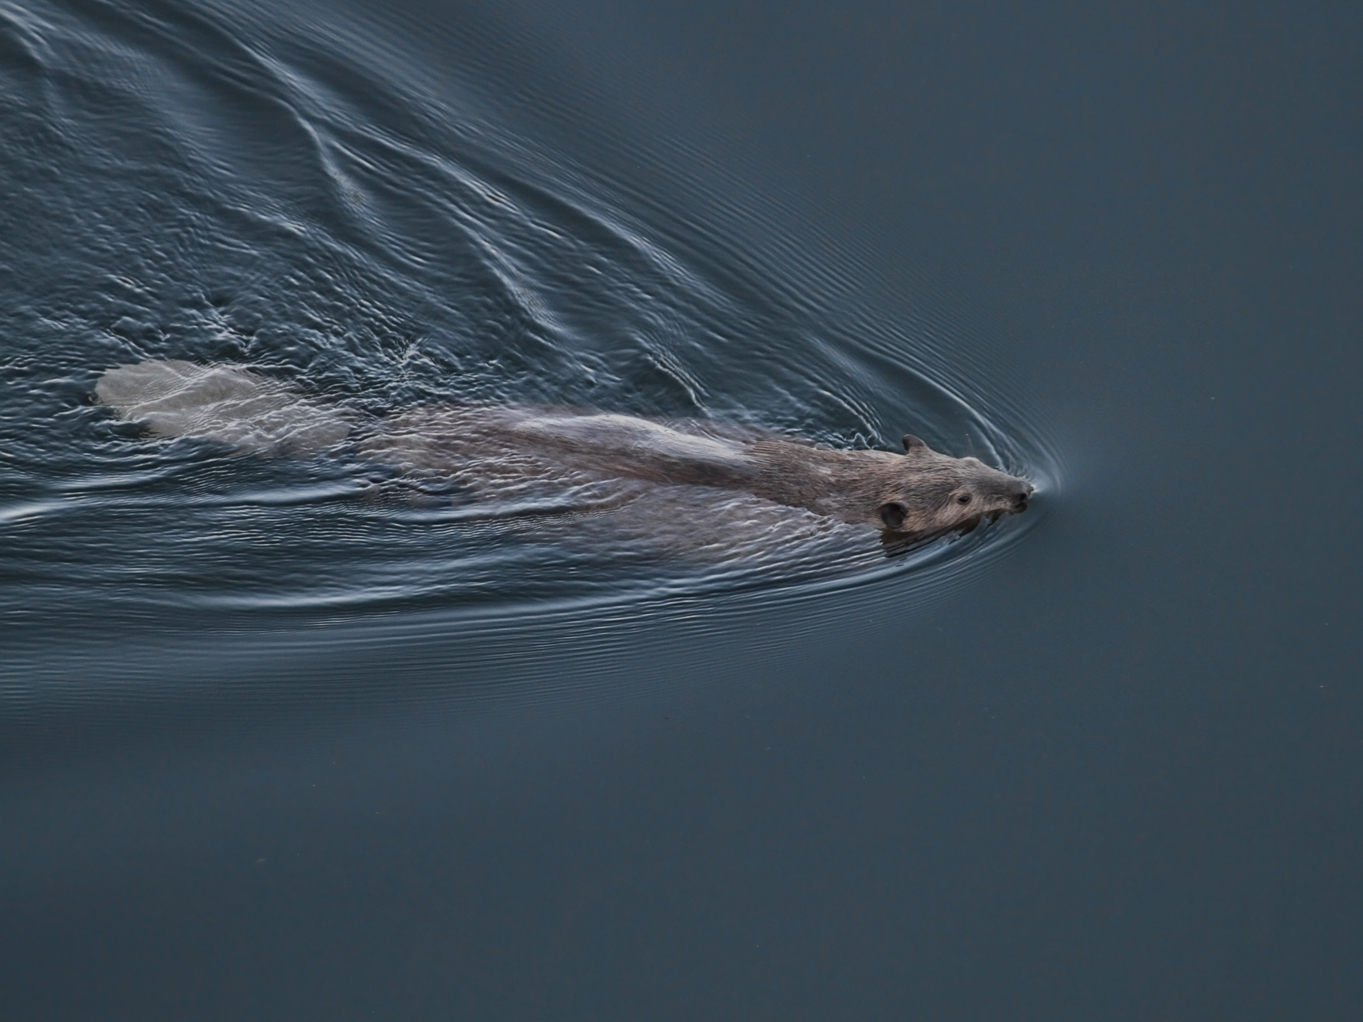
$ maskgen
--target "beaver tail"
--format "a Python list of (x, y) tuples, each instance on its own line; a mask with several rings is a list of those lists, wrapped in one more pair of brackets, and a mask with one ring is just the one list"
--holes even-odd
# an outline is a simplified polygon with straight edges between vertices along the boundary
[(203, 366), (181, 360), (160, 360), (122, 366), (106, 371), (95, 384), (96, 403), (111, 407), (122, 419), (142, 423), (150, 434), (163, 437), (190, 436), (226, 444), (245, 450), (282, 450), (296, 454), (314, 454), (347, 438), (353, 426), (341, 409), (312, 400), (290, 386), (233, 364)]

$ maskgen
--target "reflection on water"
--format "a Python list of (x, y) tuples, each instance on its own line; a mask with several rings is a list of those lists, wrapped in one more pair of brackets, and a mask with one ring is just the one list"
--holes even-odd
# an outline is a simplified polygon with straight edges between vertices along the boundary
[[(908, 429), (950, 454), (971, 454), (1045, 485), (1052, 461), (1034, 438), (1006, 433), (931, 370), (941, 361), (926, 338), (865, 310), (842, 322), (809, 296), (846, 290), (842, 271), (784, 249), (757, 254), (717, 216), (643, 200), (480, 105), (477, 73), (434, 94), (418, 70), (373, 47), (361, 55), (341, 22), (323, 32), (261, 26), (260, 12), (82, 0), (0, 6), (0, 71), (6, 92), (0, 248), (6, 393), (0, 511), (7, 553), (0, 608), (15, 634), (41, 648), (46, 625), (93, 627), (114, 620), (202, 627), (231, 620), (238, 629), (379, 613), (384, 627), (434, 611), (450, 619), (490, 608), (509, 620), (544, 607), (669, 600), (680, 594), (804, 593), (898, 573), (906, 586), (937, 586), (1019, 534), (1037, 513), (889, 560), (872, 532), (745, 498), (703, 507), (668, 506), (673, 525), (703, 515), (710, 536), (679, 552), (641, 496), (637, 517), (563, 516), (553, 504), (492, 516), (433, 492), (424, 500), (366, 497), (367, 465), (358, 457), (253, 458), (195, 438), (149, 440), (90, 402), (95, 380), (109, 367), (152, 359), (241, 363), (356, 414), (385, 416), (415, 405), (480, 402), (569, 406), (646, 416), (714, 419), (846, 447), (893, 447)], [(527, 94), (544, 86), (522, 74)]]

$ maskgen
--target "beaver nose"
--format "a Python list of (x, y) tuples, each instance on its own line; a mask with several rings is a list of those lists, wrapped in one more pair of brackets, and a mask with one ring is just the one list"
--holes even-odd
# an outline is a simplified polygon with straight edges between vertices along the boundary
[(1034, 492), (1034, 488), (1030, 483), (1021, 482), (1013, 491), (1013, 506), (1016, 511), (1022, 511), (1026, 509), (1029, 503), (1030, 495)]

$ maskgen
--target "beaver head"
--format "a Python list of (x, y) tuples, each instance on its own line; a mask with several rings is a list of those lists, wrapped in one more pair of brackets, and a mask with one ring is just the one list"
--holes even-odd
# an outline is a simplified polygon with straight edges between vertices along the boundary
[(875, 515), (886, 532), (903, 536), (923, 537), (957, 531), (969, 531), (985, 518), (995, 519), (1003, 514), (1023, 512), (1035, 488), (1025, 480), (989, 467), (973, 457), (955, 458), (932, 451), (920, 438), (909, 435), (903, 438), (904, 452), (881, 478), (880, 500)]

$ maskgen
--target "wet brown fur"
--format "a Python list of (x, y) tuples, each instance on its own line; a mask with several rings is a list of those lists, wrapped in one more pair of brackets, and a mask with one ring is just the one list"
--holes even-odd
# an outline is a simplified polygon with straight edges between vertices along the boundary
[(414, 408), (384, 419), (362, 419), (236, 365), (199, 366), (186, 362), (160, 360), (106, 371), (96, 386), (96, 399), (160, 436), (196, 435), (243, 449), (283, 449), (306, 455), (345, 441), (354, 443), (364, 457), (393, 466), (408, 478), (436, 478), (490, 497), (575, 490), (598, 507), (622, 496), (621, 481), (708, 487), (749, 493), (766, 500), (880, 530), (890, 538), (912, 540), (970, 528), (985, 518), (1025, 510), (1033, 487), (1024, 480), (986, 466), (975, 458), (955, 458), (932, 451), (918, 438), (904, 437), (905, 453), (829, 449), (729, 424), (698, 420), (659, 421), (583, 410), (488, 405)]
[(906, 436), (904, 454), (881, 451), (832, 449), (770, 436), (743, 435), (740, 429), (702, 421), (664, 422), (575, 410), (488, 406), (483, 407), (411, 409), (386, 424), (360, 445), (367, 455), (417, 474), (446, 476), (477, 490), (494, 491), (536, 480), (565, 486), (607, 479), (627, 479), (745, 491), (770, 501), (878, 529), (897, 539), (917, 539), (970, 528), (983, 519), (1025, 510), (1034, 488), (1027, 481), (988, 467), (974, 458), (955, 458), (930, 450), (922, 441)]

